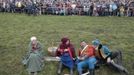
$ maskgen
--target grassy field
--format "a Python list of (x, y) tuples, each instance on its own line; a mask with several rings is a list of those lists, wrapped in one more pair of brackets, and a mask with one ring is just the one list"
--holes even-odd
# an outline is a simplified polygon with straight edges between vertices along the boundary
[[(46, 56), (48, 55), (47, 50), (48, 47), (52, 46), (52, 42), (54, 46), (57, 46), (60, 41), (61, 37), (65, 35), (69, 37), (77, 50), (79, 48), (79, 44), (81, 40), (87, 40), (90, 44), (92, 40), (96, 38), (100, 39), (104, 44), (107, 44), (112, 51), (119, 49), (122, 50), (123, 54), (123, 65), (128, 69), (130, 73), (129, 75), (134, 75), (134, 24), (134, 17), (96, 17), (76, 16), (50, 16), (52, 15), (46, 16), (29, 16), (22, 14), (14, 14), (0, 13), (0, 75), (28, 75), (27, 71), (21, 63), (22, 58), (25, 54), (27, 51), (28, 46), (30, 39), (31, 36), (37, 36), (38, 40), (43, 44), (44, 51)], [(55, 75), (57, 67), (57, 62), (43, 62), (45, 63), (45, 67), (44, 67), (42, 72), (39, 73), (39, 75)], [(121, 75), (105, 66), (100, 68), (101, 69), (96, 71), (96, 75)]]

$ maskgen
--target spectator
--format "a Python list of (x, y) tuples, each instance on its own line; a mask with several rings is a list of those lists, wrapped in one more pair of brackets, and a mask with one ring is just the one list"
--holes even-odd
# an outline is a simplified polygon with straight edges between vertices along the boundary
[(29, 15), (33, 14), (34, 15), (42, 14), (61, 15), (82, 15), (99, 16), (116, 16), (120, 15), (121, 12), (120, 9), (121, 4), (125, 5), (124, 6), (124, 10), (123, 14), (126, 16), (133, 16), (134, 14), (134, 2), (127, 0), (123, 1), (125, 0), (99, 0), (95, 1), (89, 0), (9, 0), (11, 1), (5, 0), (1, 0), (0, 5), (0, 11), (3, 12), (23, 12)]
[(124, 16), (124, 9), (123, 5), (121, 6), (120, 6), (119, 10), (120, 8), (120, 16)]

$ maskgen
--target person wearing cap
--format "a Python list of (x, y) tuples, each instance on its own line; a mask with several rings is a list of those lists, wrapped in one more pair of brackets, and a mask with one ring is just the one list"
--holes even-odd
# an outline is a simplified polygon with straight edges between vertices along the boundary
[(29, 46), (29, 51), (28, 51), (26, 56), (25, 56), (23, 61), (22, 62), (27, 68), (28, 71), (30, 75), (37, 75), (37, 72), (41, 71), (43, 66), (44, 54), (43, 52), (41, 43), (38, 41), (37, 42), (37, 38), (33, 36), (34, 37), (31, 37), (30, 41), (31, 39)]
[(83, 49), (79, 52), (79, 56), (77, 61), (78, 63), (77, 64), (77, 68), (79, 75), (82, 75), (82, 73), (84, 69), (84, 68), (88, 68), (88, 69), (90, 73), (90, 75), (95, 75), (95, 70), (94, 72), (95, 68), (95, 65), (97, 61), (95, 57), (94, 51), (95, 53), (95, 49), (92, 45), (88, 45), (84, 40), (83, 42), (80, 43), (82, 44), (80, 44), (82, 48)]
[[(126, 70), (121, 64), (122, 64), (122, 56), (121, 51), (111, 51), (108, 47), (108, 46), (101, 44), (100, 40), (96, 39), (92, 41), (93, 46), (94, 46), (96, 51), (95, 52), (96, 57), (98, 61), (98, 64), (105, 64), (105, 63), (110, 66), (112, 66), (118, 70), (123, 72), (127, 74), (128, 74), (127, 68)], [(118, 60), (116, 64), (115, 61), (112, 59), (114, 59), (117, 58)]]
[[(96, 50), (96, 58), (99, 59), (104, 59), (111, 55), (112, 53), (108, 47), (104, 45), (102, 47), (102, 45), (98, 39), (94, 40), (93, 39), (92, 43)], [(114, 58), (116, 55), (117, 57), (117, 53), (113, 53)], [(97, 52), (101, 49), (101, 53)]]
[(75, 49), (71, 43), (70, 44), (70, 39), (66, 38), (68, 37), (64, 37), (61, 39), (61, 43), (58, 48), (56, 52), (56, 54), (59, 58), (60, 56), (60, 60), (57, 73), (59, 75), (61, 75), (62, 68), (65, 67), (69, 68), (70, 70), (70, 75), (73, 75), (74, 63), (75, 53)]

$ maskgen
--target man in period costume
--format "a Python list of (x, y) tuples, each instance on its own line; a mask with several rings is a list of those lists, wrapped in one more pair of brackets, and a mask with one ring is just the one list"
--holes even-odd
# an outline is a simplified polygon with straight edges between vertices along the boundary
[(89, 45), (85, 42), (83, 41), (82, 43), (81, 41), (81, 45), (82, 49), (79, 54), (78, 61), (77, 59), (78, 64), (77, 62), (77, 68), (79, 75), (82, 75), (83, 68), (87, 67), (86, 68), (88, 67), (88, 69), (90, 73), (90, 75), (95, 75), (95, 70), (94, 72), (95, 68), (95, 65), (97, 61), (96, 60), (94, 52), (95, 52), (95, 48), (91, 45)]
[[(105, 64), (106, 63), (108, 65), (113, 67), (113, 68), (125, 73), (126, 74), (128, 74), (127, 68), (126, 70), (121, 64), (122, 64), (122, 56), (121, 51), (113, 51), (115, 52), (110, 51), (110, 50), (106, 45), (102, 45), (98, 39), (94, 40), (92, 42), (96, 50), (95, 53), (97, 60), (98, 58), (98, 63), (101, 64), (99, 63), (103, 64), (101, 63)], [(114, 61), (114, 59), (116, 59), (117, 57), (117, 62)]]

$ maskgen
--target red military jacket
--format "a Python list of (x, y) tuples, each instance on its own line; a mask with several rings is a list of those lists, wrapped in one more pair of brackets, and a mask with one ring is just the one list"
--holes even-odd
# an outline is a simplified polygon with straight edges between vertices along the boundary
[(79, 51), (79, 56), (83, 56), (88, 55), (90, 57), (95, 56), (95, 49), (92, 45), (88, 45), (84, 47), (83, 50)]

